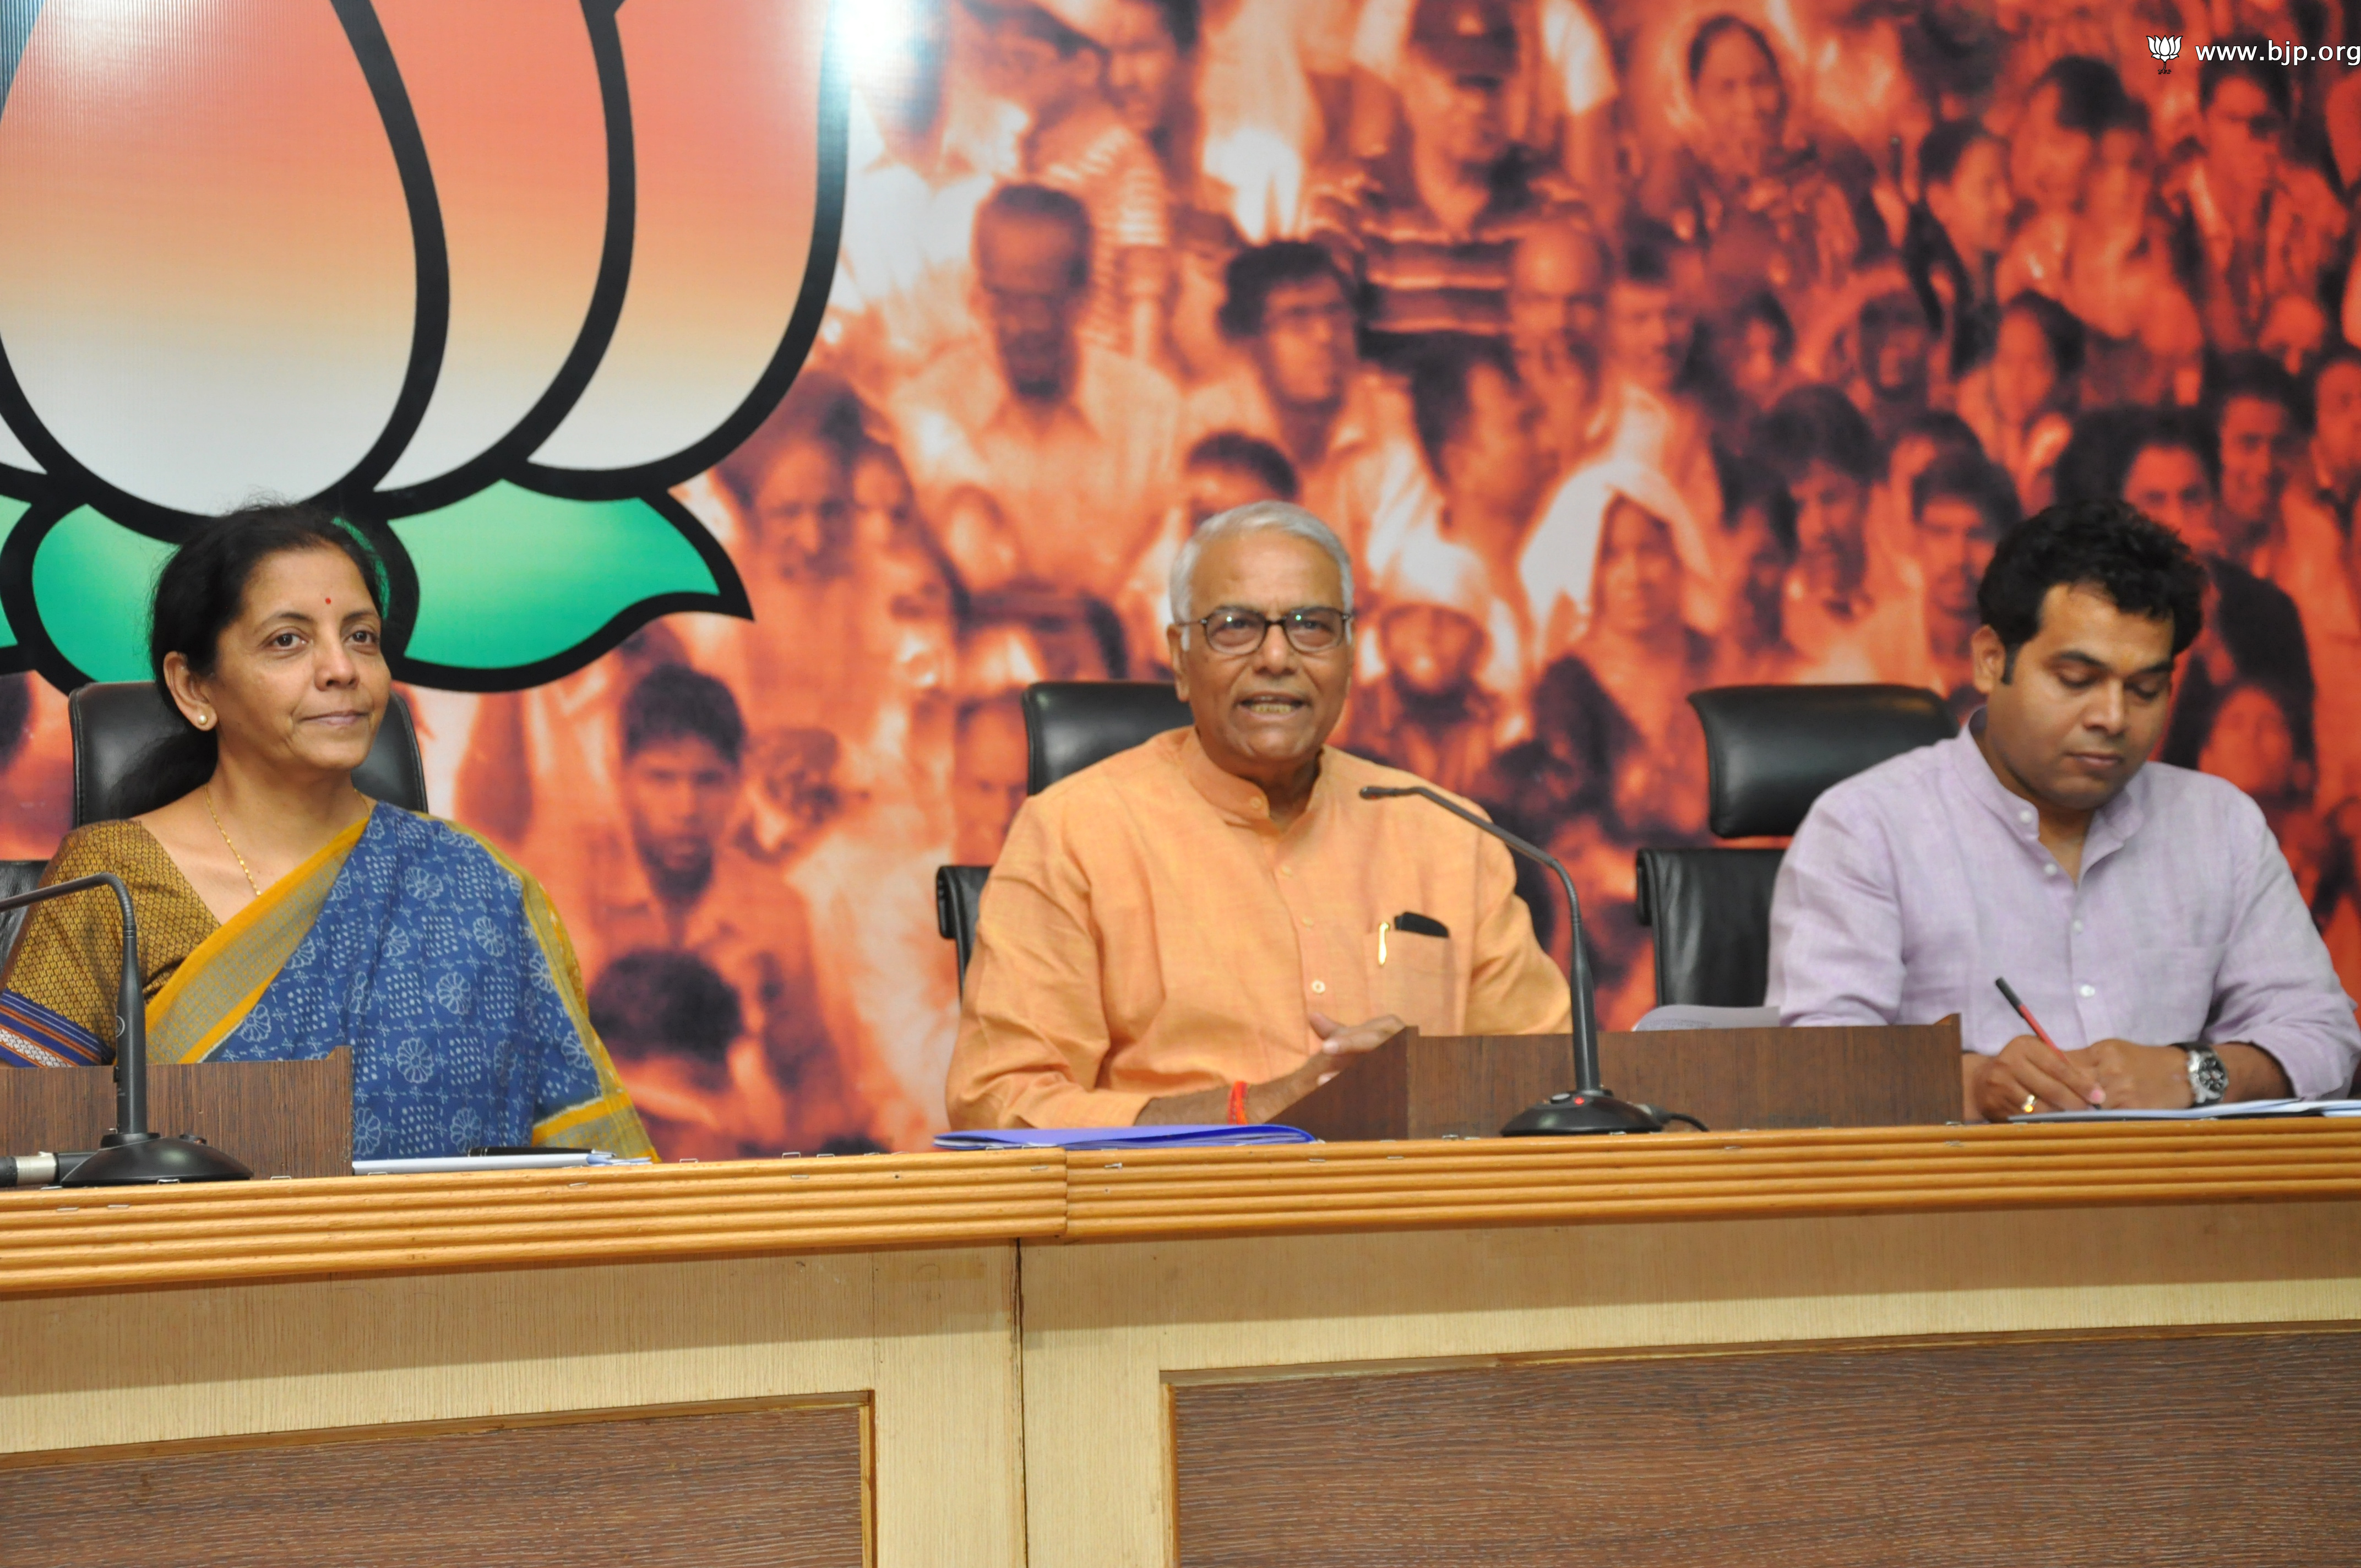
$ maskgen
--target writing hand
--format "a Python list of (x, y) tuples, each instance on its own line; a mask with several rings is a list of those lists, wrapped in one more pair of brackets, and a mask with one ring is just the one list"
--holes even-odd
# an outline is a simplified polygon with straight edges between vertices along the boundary
[(1964, 1107), (1968, 1119), (1998, 1122), (2026, 1113), (2026, 1099), (2033, 1098), (2036, 1111), (2081, 1110), (2113, 1102), (2092, 1072), (2088, 1052), (2059, 1053), (2029, 1034), (2013, 1037), (1997, 1056), (1984, 1057), (1973, 1052), (1963, 1053)]

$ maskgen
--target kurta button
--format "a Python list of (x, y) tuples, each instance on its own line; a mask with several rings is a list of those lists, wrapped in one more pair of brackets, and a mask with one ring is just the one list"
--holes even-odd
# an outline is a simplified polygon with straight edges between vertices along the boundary
[(1315, 980), (1311, 982), (1310, 989), (1315, 994), (1324, 994), (1326, 988), (1323, 981)]
[(1292, 867), (1289, 865), (1283, 865), (1279, 868), (1278, 873), (1280, 877), (1291, 879), (1294, 874)]
[(2018, 818), (2021, 823), (2029, 824), (2035, 820), (2035, 813), (2029, 809), (2021, 809), (2018, 814)]
[(2074, 934), (2081, 934), (2084, 928), (2084, 925), (2082, 919), (2077, 918), (2072, 922), (2071, 928)]
[(2080, 994), (2086, 999), (2095, 995), (2095, 986), (2085, 982), (2079, 989)]
[(2053, 863), (2045, 863), (2043, 869), (2045, 876), (2054, 876), (2058, 872), (2058, 867)]
[(1307, 916), (1300, 917), (1300, 923), (1302, 927), (1311, 927), (1314, 923), (1312, 917)]

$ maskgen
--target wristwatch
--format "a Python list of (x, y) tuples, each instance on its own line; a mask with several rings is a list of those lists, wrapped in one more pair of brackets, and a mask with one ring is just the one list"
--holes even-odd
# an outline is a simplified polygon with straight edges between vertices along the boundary
[(2187, 1058), (2187, 1070), (2191, 1091), (2193, 1107), (2205, 1107), (2218, 1103), (2224, 1099), (2228, 1086), (2228, 1069), (2216, 1051), (2207, 1044), (2194, 1044), (2183, 1047)]

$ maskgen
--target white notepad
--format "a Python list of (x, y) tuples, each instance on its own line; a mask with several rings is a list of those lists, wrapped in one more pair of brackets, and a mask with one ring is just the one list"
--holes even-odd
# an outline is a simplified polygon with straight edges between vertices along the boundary
[(2175, 1109), (2084, 1110), (2013, 1115), (2007, 1119), (2013, 1123), (2187, 1121), (2303, 1116), (2361, 1116), (2361, 1100), (2290, 1098), (2233, 1102), (2226, 1102), (2209, 1106)]

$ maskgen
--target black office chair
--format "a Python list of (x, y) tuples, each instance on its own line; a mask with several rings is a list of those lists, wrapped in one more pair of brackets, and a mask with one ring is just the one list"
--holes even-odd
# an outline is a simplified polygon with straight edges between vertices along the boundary
[[(1897, 685), (1770, 685), (1711, 688), (1689, 695), (1706, 732), (1710, 829), (1723, 839), (1791, 836), (1820, 794), (1834, 784), (1907, 751), (1954, 736), (1958, 729), (1941, 697), (1928, 689)], [(1759, 1007), (1766, 992), (1771, 902), (1783, 850), (1706, 847), (1640, 850), (1637, 857), (1639, 920), (1653, 928), (1657, 1003), (1721, 1007)]]
[[(36, 887), (47, 862), (40, 861), (0, 861), (0, 898), (29, 892)], [(0, 912), (0, 959), (11, 953), (28, 910), (20, 908)]]
[[(123, 814), (117, 807), (124, 790), (149, 750), (181, 724), (151, 682), (87, 684), (71, 695), (69, 705), (73, 756), (73, 825), (77, 827)], [(355, 785), (371, 797), (414, 811), (427, 810), (427, 792), (415, 729), (405, 700), (395, 694), (368, 755), (353, 777)]]
[[(115, 805), (148, 750), (175, 729), (179, 722), (151, 682), (86, 684), (69, 696), (69, 712), (73, 758), (72, 826), (77, 828), (124, 814)], [(427, 810), (427, 795), (416, 732), (405, 700), (395, 695), (370, 752), (353, 778), (357, 788), (375, 798), (412, 810)], [(0, 897), (34, 889), (47, 862), (40, 861), (0, 861)], [(27, 912), (20, 909), (0, 913), (0, 956), (11, 955)]]
[[(1165, 732), (1191, 724), (1191, 711), (1167, 682), (1039, 682), (1027, 687), (1022, 700), (1028, 743), (1027, 795), (1039, 794), (1060, 780)], [(990, 867), (949, 865), (937, 869), (936, 890), (939, 932), (955, 944), (961, 986), (973, 946), (978, 905)]]
[(965, 972), (973, 950), (981, 894), (992, 868), (988, 866), (942, 865), (937, 869), (935, 894), (939, 935), (955, 944), (958, 975), (962, 991)]
[(1191, 709), (1176, 696), (1170, 682), (1043, 682), (1029, 685), (1022, 697), (1028, 741), (1027, 795), (1038, 795), (1063, 778), (1166, 732), (1191, 725)]

